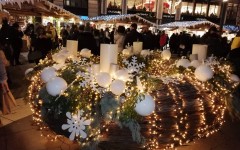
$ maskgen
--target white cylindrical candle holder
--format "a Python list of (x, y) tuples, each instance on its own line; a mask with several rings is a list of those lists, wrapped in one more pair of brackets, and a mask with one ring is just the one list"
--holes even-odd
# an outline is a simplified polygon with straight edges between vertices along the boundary
[(208, 46), (206, 45), (197, 44), (193, 44), (192, 50), (192, 54), (197, 54), (198, 56), (198, 60), (201, 61), (206, 59), (207, 55), (207, 50)]
[(100, 70), (100, 64), (92, 64), (92, 67), (93, 73), (95, 76), (99, 74)]
[(113, 62), (113, 64), (117, 64), (118, 52), (118, 45), (116, 44), (101, 44), (100, 47), (100, 72), (108, 72), (108, 74), (110, 70), (110, 66)]
[(116, 64), (113, 64), (113, 62), (110, 66), (110, 72), (109, 72), (112, 77), (115, 78), (115, 74), (119, 68), (120, 67)]
[(72, 40), (67, 40), (67, 48), (66, 49), (70, 52), (72, 52), (70, 53), (74, 56), (77, 56), (78, 46), (78, 41)]
[(143, 42), (133, 42), (133, 53), (136, 54), (140, 54), (142, 50), (143, 46)]
[(198, 60), (198, 54), (190, 54), (189, 59), (191, 60), (189, 61)]

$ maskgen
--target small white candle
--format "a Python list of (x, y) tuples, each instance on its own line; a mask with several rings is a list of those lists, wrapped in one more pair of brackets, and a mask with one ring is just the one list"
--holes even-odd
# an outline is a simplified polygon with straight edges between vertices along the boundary
[(115, 78), (115, 74), (119, 68), (120, 67), (116, 64), (111, 63), (110, 68), (110, 75), (114, 78)]
[(77, 56), (78, 46), (78, 41), (71, 40), (67, 40), (67, 48), (66, 49), (70, 52), (72, 52), (70, 53), (74, 56)]
[(197, 54), (198, 56), (198, 60), (201, 61), (206, 59), (207, 55), (207, 50), (208, 46), (206, 45), (197, 44), (193, 44), (192, 50), (192, 54)]
[(93, 73), (95, 76), (99, 74), (100, 70), (100, 65), (98, 64), (93, 64), (92, 67)]
[(133, 53), (136, 54), (140, 54), (142, 50), (143, 46), (143, 42), (133, 42)]
[(101, 44), (100, 47), (100, 72), (108, 72), (109, 74), (110, 68), (111, 63), (116, 64), (117, 64), (118, 52), (118, 44)]

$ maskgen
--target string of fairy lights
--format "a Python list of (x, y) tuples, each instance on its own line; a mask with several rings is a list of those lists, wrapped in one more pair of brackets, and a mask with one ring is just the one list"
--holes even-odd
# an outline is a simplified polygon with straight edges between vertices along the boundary
[[(148, 130), (144, 136), (147, 138), (144, 147), (150, 149), (172, 148), (192, 141), (199, 138), (206, 137), (218, 131), (224, 122), (224, 114), (226, 110), (225, 100), (231, 96), (232, 89), (236, 88), (239, 83), (232, 83), (230, 79), (230, 75), (231, 69), (230, 65), (224, 63), (219, 66), (214, 66), (211, 68), (220, 74), (224, 74), (225, 81), (231, 83), (229, 89), (221, 80), (211, 80), (211, 82), (201, 82), (196, 79), (191, 68), (183, 70), (175, 68), (176, 64), (174, 59), (163, 60), (160, 53), (156, 52), (147, 60), (147, 71), (145, 70), (149, 74), (156, 76), (168, 76), (172, 74), (178, 74), (177, 78), (178, 84), (173, 83), (165, 84), (158, 80), (150, 81), (151, 77), (144, 78), (143, 76), (139, 78), (143, 78), (142, 83), (146, 88), (145, 90), (151, 93), (154, 97), (156, 104), (156, 108), (153, 114), (144, 118), (147, 120)], [(49, 127), (42, 116), (42, 111), (43, 99), (39, 99), (39, 92), (45, 84), (41, 80), (40, 75), (43, 68), (53, 63), (52, 58), (46, 58), (37, 67), (36, 71), (29, 75), (31, 83), (28, 89), (28, 97), (33, 115), (33, 120), (42, 132), (42, 136), (46, 137), (51, 141), (59, 140), (60, 136), (51, 129)], [(93, 122), (100, 118), (94, 109), (96, 108), (102, 95), (88, 87), (81, 88), (73, 82), (63, 94), (61, 95), (70, 99), (72, 103), (77, 102), (76, 108), (70, 108), (75, 111), (83, 107), (87, 108), (83, 114), (84, 118), (90, 119)], [(101, 138), (108, 135), (109, 127), (111, 126), (111, 122), (104, 122), (100, 125), (95, 127), (87, 126), (88, 136), (86, 139), (82, 140), (80, 136), (75, 137), (80, 145), (90, 145), (92, 141), (101, 141)], [(116, 115), (119, 120), (119, 114), (128, 107), (132, 105), (131, 96), (125, 96), (125, 99), (121, 107), (117, 108)], [(126, 87), (131, 87), (124, 93), (133, 93), (137, 96), (137, 88), (132, 86), (128, 81)], [(74, 65), (69, 65), (62, 70), (67, 70), (75, 72)], [(111, 121), (112, 118), (114, 112), (110, 111), (108, 115)], [(81, 81), (80, 77), (76, 77), (73, 81)], [(99, 60), (98, 58), (94, 58), (93, 61)], [(116, 99), (120, 99), (119, 95)], [(79, 101), (83, 101), (83, 103), (79, 103)], [(132, 116), (126, 116), (130, 118)]]

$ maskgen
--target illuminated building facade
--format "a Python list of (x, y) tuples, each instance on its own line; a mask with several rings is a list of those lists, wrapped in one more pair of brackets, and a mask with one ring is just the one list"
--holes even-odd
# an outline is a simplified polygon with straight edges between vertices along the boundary
[[(240, 0), (63, 0), (63, 7), (63, 8), (68, 10), (78, 15), (85, 16), (90, 16), (90, 17), (99, 15), (114, 14), (138, 14), (152, 21), (157, 21), (160, 23), (169, 22), (177, 20), (197, 20), (206, 19), (216, 23), (220, 23), (221, 13), (223, 10), (223, 4), (227, 5), (226, 6), (225, 17), (224, 24), (231, 24), (235, 25), (240, 23)], [(52, 0), (55, 1), (62, 1), (62, 0)]]

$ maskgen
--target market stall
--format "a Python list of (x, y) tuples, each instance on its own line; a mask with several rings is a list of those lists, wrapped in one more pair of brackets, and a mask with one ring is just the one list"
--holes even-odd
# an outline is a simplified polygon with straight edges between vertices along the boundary
[(0, 10), (3, 11), (3, 10), (9, 12), (9, 14), (19, 16), (50, 16), (58, 18), (62, 17), (65, 18), (69, 18), (67, 19), (73, 18), (77, 20), (80, 20), (80, 18), (74, 14), (52, 3), (46, 0), (11, 0), (9, 1), (0, 1)]
[(215, 27), (219, 28), (219, 25), (216, 24), (209, 21), (205, 21), (206, 20), (202, 21), (181, 21), (173, 22), (165, 24), (159, 25), (158, 27), (160, 30), (163, 29), (168, 31), (170, 36), (173, 33), (179, 33), (185, 31), (188, 33), (193, 34), (200, 36), (201, 36), (206, 33), (211, 26), (215, 26)]

